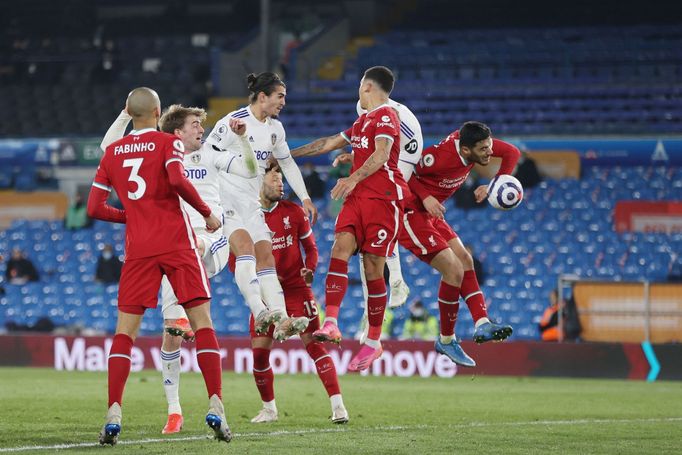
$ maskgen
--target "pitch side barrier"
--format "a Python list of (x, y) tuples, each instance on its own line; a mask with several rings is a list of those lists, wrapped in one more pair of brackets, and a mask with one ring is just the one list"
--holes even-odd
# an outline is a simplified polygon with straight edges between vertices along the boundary
[[(592, 378), (613, 378), (643, 380), (667, 379), (682, 380), (682, 346), (678, 344), (649, 345), (648, 351), (639, 343), (568, 343), (512, 342), (479, 345), (463, 341), (464, 349), (478, 361), (477, 368), (459, 368), (433, 350), (433, 343), (422, 341), (384, 341), (384, 356), (374, 363), (369, 371), (362, 374), (382, 376), (410, 377), (414, 376), (451, 378), (457, 375), (468, 377), (480, 375), (577, 377)], [(0, 366), (50, 367), (58, 370), (105, 371), (112, 337), (71, 337), (29, 334), (0, 336)], [(315, 367), (298, 339), (279, 344), (272, 350), (271, 363), (275, 374), (315, 374)], [(249, 338), (223, 338), (219, 339), (223, 370), (241, 373), (251, 373), (252, 357)], [(139, 337), (132, 352), (132, 371), (160, 368), (160, 337)], [(330, 348), (329, 352), (340, 375), (348, 374), (347, 367), (357, 346), (355, 341), (344, 341), (341, 349)], [(193, 343), (184, 343), (181, 352), (182, 371), (199, 371)]]

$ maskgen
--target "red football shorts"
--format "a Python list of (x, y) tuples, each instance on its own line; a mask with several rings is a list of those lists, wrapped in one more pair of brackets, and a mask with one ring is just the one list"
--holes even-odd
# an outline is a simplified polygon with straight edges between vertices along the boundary
[(448, 242), (458, 236), (447, 223), (443, 220), (431, 217), (426, 211), (421, 211), (407, 210), (402, 217), (403, 224), (399, 240), (400, 245), (409, 250), (421, 260), (429, 264), (439, 252), (450, 247)]
[[(299, 317), (304, 316), (309, 319), (309, 324), (307, 328), (303, 333), (312, 333), (320, 328), (318, 310), (311, 288), (307, 287), (294, 288), (284, 289), (285, 304), (288, 315), (292, 317)], [(272, 338), (274, 330), (274, 325), (272, 325), (267, 333), (257, 334), (254, 328), (254, 318), (252, 314), (249, 323), (249, 330), (251, 338), (260, 337), (267, 337)]]
[(337, 218), (335, 233), (346, 232), (354, 235), (360, 251), (384, 257), (388, 257), (393, 253), (394, 247), (397, 242), (400, 229), (400, 219), (403, 213), (402, 202), (379, 199), (357, 198), (351, 195), (345, 201)]
[(200, 305), (211, 298), (210, 286), (204, 266), (197, 250), (187, 249), (170, 252), (155, 256), (130, 260), (126, 260), (123, 265), (119, 287), (118, 306), (121, 311), (133, 314), (143, 314), (146, 308), (156, 308), (158, 303), (158, 295), (163, 274), (167, 276), (180, 305), (187, 309)]

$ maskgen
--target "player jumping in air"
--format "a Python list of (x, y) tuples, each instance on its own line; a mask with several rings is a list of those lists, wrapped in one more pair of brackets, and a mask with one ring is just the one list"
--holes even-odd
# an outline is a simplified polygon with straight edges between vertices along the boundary
[[(465, 300), (475, 324), (473, 340), (479, 343), (504, 340), (512, 334), (512, 326), (492, 323), (488, 317), (485, 301), (474, 270), (473, 259), (457, 235), (444, 220), (445, 208), (442, 203), (461, 187), (475, 164), (488, 165), (492, 156), (500, 157), (502, 162), (497, 175), (511, 174), (520, 156), (519, 150), (509, 143), (493, 138), (490, 129), (480, 122), (467, 122), (438, 144), (425, 149), (421, 159), (408, 183), (412, 194), (407, 200), (400, 237), (400, 245), (408, 249), (421, 260), (440, 272), (442, 277), (438, 295), (440, 318), (440, 336), (435, 345), (436, 351), (447, 356), (457, 364), (470, 367), (475, 366), (475, 361), (464, 352), (454, 334), (460, 296)], [(480, 203), (487, 197), (487, 186), (483, 185), (475, 189), (476, 201)]]
[(230, 119), (238, 119), (246, 124), (248, 132), (247, 137), (255, 152), (259, 166), (259, 179), (249, 179), (227, 174), (222, 175), (221, 197), (225, 215), (224, 232), (232, 252), (236, 257), (235, 280), (256, 321), (256, 332), (266, 332), (270, 324), (275, 323), (274, 337), (280, 341), (305, 330), (309, 321), (305, 317), (291, 318), (287, 316), (282, 288), (278, 280), (272, 248), (271, 233), (265, 222), (260, 206), (259, 197), (262, 179), (268, 158), (272, 156), (277, 160), (288, 182), (299, 198), (314, 224), (317, 212), (308, 194), (299, 169), (290, 153), (282, 124), (276, 117), (285, 105), (286, 87), (277, 74), (266, 72), (247, 76), (250, 105), (235, 111), (218, 121), (206, 142), (222, 150), (235, 150), (239, 154), (239, 139), (229, 126)]
[[(108, 358), (108, 412), (98, 440), (103, 444), (115, 444), (121, 431), (122, 397), (131, 366), (131, 352), (145, 309), (157, 307), (157, 296), (163, 275), (167, 276), (180, 304), (184, 307), (196, 338), (197, 360), (208, 391), (209, 405), (206, 422), (214, 431), (216, 439), (229, 442), (232, 436), (226, 421), (221, 397), (222, 387), (220, 351), (210, 316), (210, 288), (207, 275), (199, 254), (195, 235), (181, 206), (181, 197), (204, 217), (206, 231), (214, 232), (220, 228), (220, 222), (184, 175), (183, 159), (185, 151), (182, 139), (156, 130), (161, 111), (158, 95), (153, 90), (142, 87), (131, 91), (126, 102), (126, 112), (132, 116), (134, 129), (130, 134), (106, 147), (95, 177), (88, 202), (88, 215), (94, 218), (126, 224), (126, 256), (119, 285), (117, 327)], [(114, 209), (105, 202), (113, 188), (116, 192), (125, 210)]]
[(336, 222), (335, 237), (326, 282), (326, 316), (323, 327), (312, 335), (319, 340), (340, 343), (341, 337), (337, 322), (340, 306), (348, 286), (347, 268), (350, 257), (358, 250), (362, 253), (368, 292), (368, 315), (369, 327), (367, 339), (349, 364), (349, 371), (366, 370), (383, 352), (379, 341), (387, 299), (387, 294), (383, 274), (386, 258), (393, 253), (403, 212), (402, 201), (410, 193), (397, 165), (400, 151), (400, 121), (396, 112), (388, 103), (389, 95), (393, 87), (394, 75), (388, 68), (379, 66), (368, 69), (360, 82), (359, 95), (361, 108), (367, 112), (359, 117), (351, 128), (339, 134), (317, 140), (293, 151), (297, 157), (330, 152), (350, 143), (353, 150), (353, 166), (349, 177), (339, 179), (331, 194), (334, 199), (345, 199)]

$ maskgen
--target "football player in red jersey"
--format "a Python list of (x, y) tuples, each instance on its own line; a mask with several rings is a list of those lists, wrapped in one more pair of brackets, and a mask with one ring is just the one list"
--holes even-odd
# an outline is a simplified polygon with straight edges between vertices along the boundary
[(326, 316), (323, 327), (313, 335), (321, 341), (340, 342), (341, 336), (337, 322), (340, 306), (348, 286), (347, 268), (350, 257), (358, 250), (362, 252), (368, 291), (368, 337), (348, 366), (351, 371), (365, 370), (383, 353), (379, 339), (387, 300), (386, 287), (383, 274), (386, 257), (392, 253), (398, 236), (403, 212), (402, 201), (410, 193), (397, 164), (400, 151), (400, 122), (396, 111), (387, 104), (394, 84), (394, 74), (386, 67), (376, 66), (366, 70), (359, 86), (360, 107), (365, 111), (348, 130), (333, 136), (320, 139), (292, 151), (292, 156), (307, 156), (330, 152), (350, 143), (353, 150), (353, 164), (350, 177), (339, 179), (330, 194), (335, 199), (345, 199), (336, 222), (335, 236), (326, 283)]
[[(209, 398), (209, 410), (206, 417), (207, 424), (214, 430), (216, 439), (229, 442), (232, 436), (226, 421), (222, 402), (221, 361), (219, 347), (210, 316), (210, 288), (206, 272), (197, 251), (196, 240), (187, 215), (181, 208), (181, 197), (204, 217), (207, 231), (213, 232), (220, 228), (221, 223), (184, 175), (183, 159), (184, 149), (183, 142), (175, 136), (156, 130), (161, 111), (159, 97), (153, 90), (141, 86), (130, 93), (126, 102), (126, 111), (132, 116), (134, 128), (131, 133), (107, 147), (98, 167), (88, 201), (88, 216), (102, 220), (126, 224), (126, 255), (119, 286), (117, 326), (108, 359), (108, 380), (109, 410), (99, 438), (101, 444), (115, 444), (121, 431), (121, 407), (123, 391), (130, 371), (133, 341), (139, 330), (143, 314), (147, 308), (156, 308), (158, 291), (164, 274), (168, 277), (180, 304), (185, 308), (196, 337), (198, 363), (204, 378)], [(125, 209), (119, 210), (108, 205), (105, 201), (113, 188), (116, 192)]]
[[(315, 365), (318, 374), (330, 398), (332, 413), (331, 422), (339, 424), (348, 422), (349, 418), (343, 402), (335, 366), (322, 342), (315, 340), (311, 334), (320, 327), (316, 303), (310, 286), (317, 264), (318, 252), (310, 222), (304, 211), (299, 205), (283, 199), (283, 181), (278, 163), (271, 161), (265, 174), (260, 196), (261, 203), (267, 225), (272, 232), (272, 242), (278, 278), (283, 287), (287, 314), (293, 317), (306, 317), (310, 321), (306, 329), (299, 335)], [(254, 319), (252, 314), (250, 320), (250, 332), (253, 355), (253, 375), (263, 403), (263, 408), (250, 422), (257, 423), (277, 421), (278, 415), (274, 393), (274, 377), (269, 359), (273, 341), (274, 324), (267, 333), (257, 333), (254, 327)], [(305, 253), (305, 262), (301, 254), (301, 245)]]
[[(413, 194), (408, 199), (402, 220), (403, 228), (400, 235), (400, 245), (408, 249), (420, 259), (439, 271), (442, 276), (438, 297), (440, 316), (440, 335), (435, 344), (436, 351), (447, 356), (454, 362), (463, 366), (475, 366), (475, 361), (464, 352), (454, 334), (460, 295), (468, 306), (475, 324), (474, 339), (478, 343), (504, 340), (512, 334), (512, 326), (495, 324), (489, 320), (483, 296), (474, 271), (473, 259), (457, 235), (444, 220), (445, 207), (441, 204), (461, 187), (475, 164), (488, 165), (492, 156), (500, 157), (502, 161), (498, 175), (511, 174), (520, 156), (519, 150), (512, 144), (493, 138), (490, 130), (485, 124), (471, 121), (464, 124), (438, 144), (425, 149), (412, 177), (408, 183)], [(487, 197), (487, 186), (483, 185), (475, 189), (476, 201), (480, 203)]]

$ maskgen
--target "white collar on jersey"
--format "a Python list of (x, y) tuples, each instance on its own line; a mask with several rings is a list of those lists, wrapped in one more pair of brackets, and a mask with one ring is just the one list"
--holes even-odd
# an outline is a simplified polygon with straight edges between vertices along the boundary
[(246, 108), (250, 116), (251, 116), (258, 122), (264, 124), (269, 124), (270, 122), (270, 117), (268, 116), (266, 116), (265, 120), (262, 122), (255, 116), (250, 107), (248, 104)]
[(132, 130), (130, 133), (130, 135), (135, 135), (135, 136), (143, 134), (149, 132), (156, 131), (156, 129), (152, 128), (144, 128), (146, 129), (136, 130)]
[(368, 114), (383, 107), (391, 107), (389, 103), (388, 102), (376, 107), (370, 111), (367, 112), (367, 114)]
[(278, 200), (270, 209), (267, 209), (261, 206), (261, 210), (264, 212), (269, 213), (273, 212), (277, 207), (279, 202)]
[(468, 166), (469, 163), (468, 162), (464, 157), (462, 157), (460, 149), (460, 140), (458, 139), (454, 139), (454, 143), (457, 154), (463, 164), (463, 165)]

